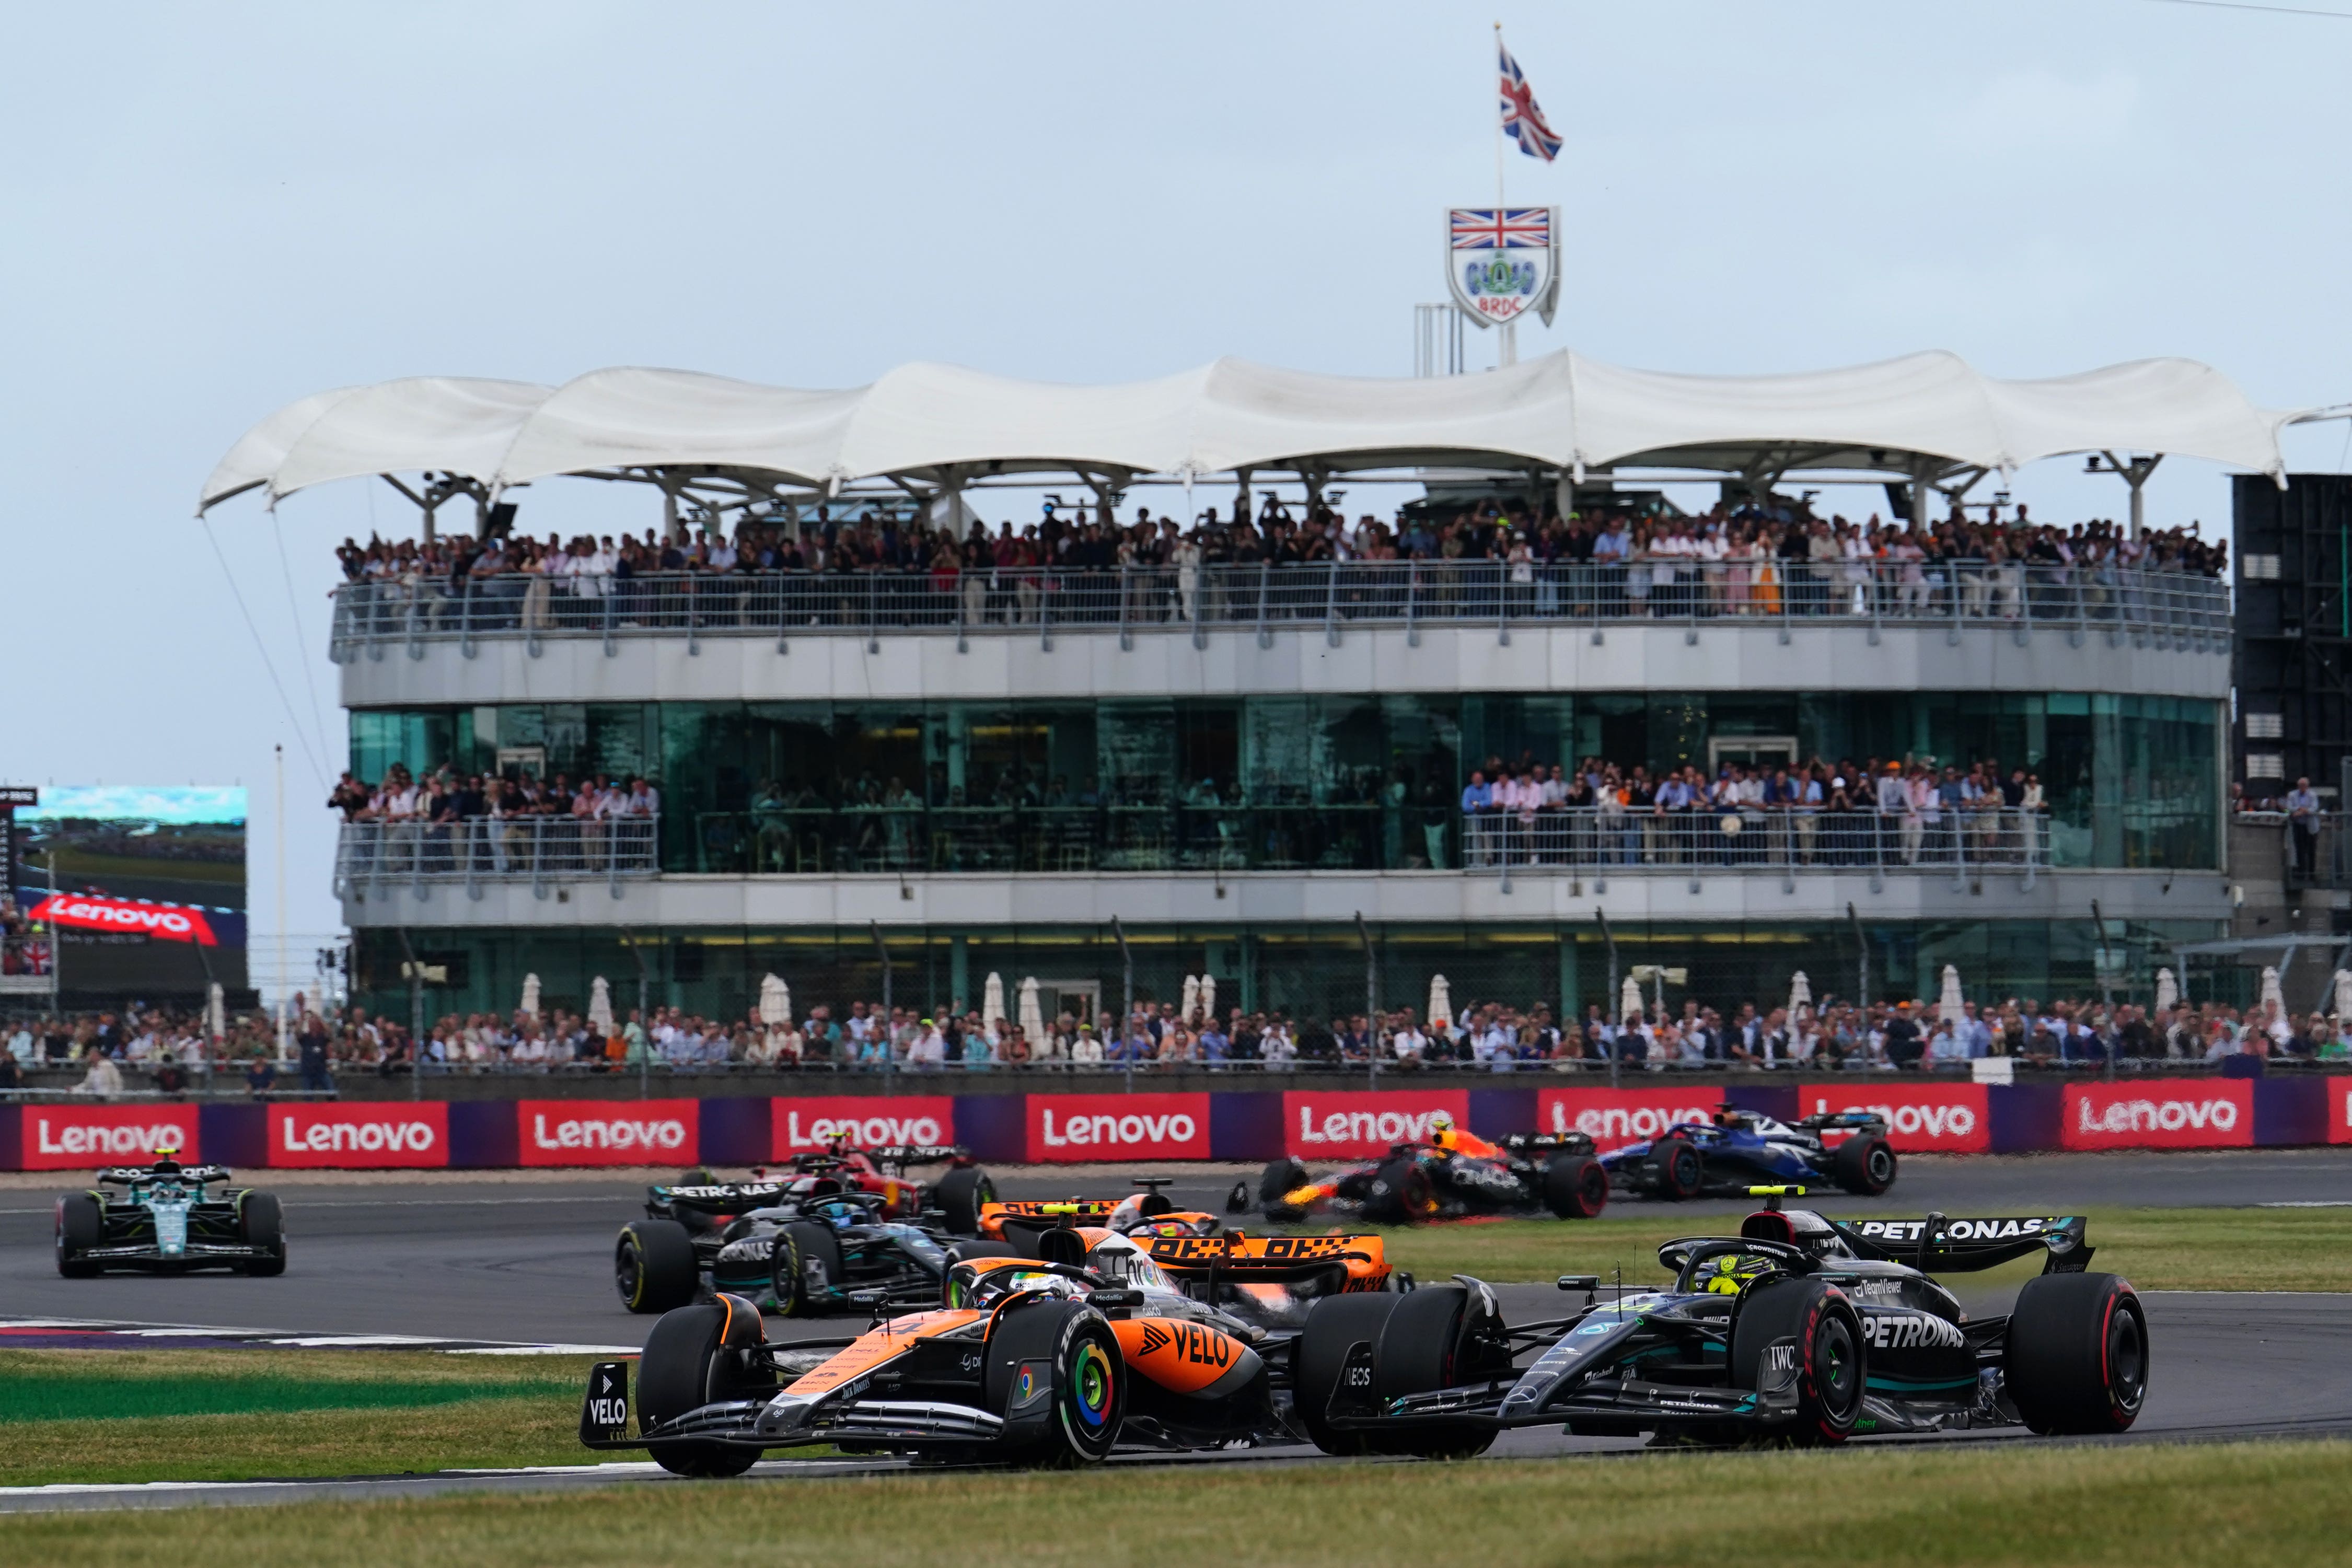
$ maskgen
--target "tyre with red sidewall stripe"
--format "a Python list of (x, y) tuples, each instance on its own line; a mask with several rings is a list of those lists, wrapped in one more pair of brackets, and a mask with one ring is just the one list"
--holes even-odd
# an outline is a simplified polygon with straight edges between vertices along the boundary
[(1762, 1385), (1769, 1347), (1776, 1342), (1793, 1339), (1798, 1361), (1798, 1409), (1783, 1435), (1807, 1446), (1841, 1443), (1851, 1434), (1862, 1411), (1866, 1383), (1867, 1354), (1859, 1317), (1849, 1300), (1837, 1287), (1816, 1280), (1782, 1277), (1765, 1280), (1750, 1287), (1738, 1301), (1729, 1354), (1728, 1377), (1733, 1389), (1754, 1390)]
[(2042, 1435), (2114, 1434), (2134, 1425), (2145, 1403), (2149, 1366), (2149, 1341), (2146, 1313), (2129, 1282), (2113, 1274), (2084, 1272), (2038, 1275), (2021, 1289), (2007, 1327), (2003, 1375), (2008, 1396), (2030, 1428)]

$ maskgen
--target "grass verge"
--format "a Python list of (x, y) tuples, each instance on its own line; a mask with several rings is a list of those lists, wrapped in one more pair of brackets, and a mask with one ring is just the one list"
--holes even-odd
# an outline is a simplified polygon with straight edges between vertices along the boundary
[(394, 1473), (449, 1468), (585, 1463), (593, 1457), (577, 1444), (578, 1398), (590, 1362), (587, 1357), (470, 1358), (413, 1352), (33, 1350), (0, 1353), (0, 1485)]
[(72, 1568), (159, 1557), (179, 1568), (252, 1568), (253, 1563), (601, 1568), (664, 1563), (985, 1568), (1198, 1561), (1339, 1568), (1455, 1562), (1641, 1568), (1658, 1563), (1736, 1560), (1749, 1568), (1803, 1565), (1895, 1546), (1903, 1557), (1942, 1563), (2064, 1565), (2342, 1561), (2341, 1499), (2352, 1486), (2352, 1443), (2047, 1448), (1967, 1444), (1843, 1451), (1303, 1468), (1264, 1464), (1116, 1470), (1086, 1478), (995, 1474), (766, 1485), (740, 1481), (545, 1494), (482, 1494), (391, 1502), (23, 1517), (0, 1524), (0, 1556)]
[[(2352, 1291), (2352, 1209), (2108, 1208), (2087, 1209), (2089, 1241), (2096, 1250), (2093, 1268), (2124, 1274), (2142, 1290)], [(1496, 1282), (1549, 1281), (1562, 1273), (1609, 1273), (1622, 1267), (1627, 1283), (1654, 1284), (1663, 1279), (1655, 1250), (1668, 1239), (1736, 1231), (1735, 1218), (1683, 1214), (1657, 1205), (1633, 1218), (1567, 1222), (1541, 1219), (1382, 1230), (1388, 1259), (1429, 1281), (1465, 1272)]]

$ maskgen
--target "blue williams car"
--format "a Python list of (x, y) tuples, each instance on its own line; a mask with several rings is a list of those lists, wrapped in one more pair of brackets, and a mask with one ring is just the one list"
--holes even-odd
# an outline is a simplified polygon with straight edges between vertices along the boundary
[(1613, 1191), (1672, 1200), (1743, 1195), (1758, 1186), (1817, 1186), (1826, 1182), (1859, 1197), (1883, 1195), (1895, 1181), (1898, 1164), (1885, 1119), (1870, 1111), (1826, 1112), (1789, 1123), (1724, 1103), (1709, 1121), (1678, 1123), (1651, 1140), (1631, 1144), (1598, 1155)]

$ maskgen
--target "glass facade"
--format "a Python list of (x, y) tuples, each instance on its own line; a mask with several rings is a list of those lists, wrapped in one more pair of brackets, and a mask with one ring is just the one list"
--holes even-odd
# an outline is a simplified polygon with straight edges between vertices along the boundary
[[(641, 956), (647, 1000), (713, 1018), (740, 1018), (758, 1002), (761, 977), (772, 972), (790, 985), (796, 1011), (883, 998), (882, 967), (867, 930), (706, 929), (637, 933), (635, 956), (615, 931), (446, 930), (407, 933), (421, 963), (446, 968), (447, 983), (425, 994), (426, 1016), (514, 1009), (527, 973), (540, 977), (543, 1007), (583, 1009), (597, 976), (609, 980), (616, 1009), (635, 1005)], [(2152, 1003), (2158, 967), (2176, 964), (2171, 945), (2215, 937), (2217, 922), (2111, 923), (2105, 971), (2088, 915), (2076, 921), (1940, 921), (1864, 926), (1873, 999), (1934, 999), (1944, 965), (1955, 965), (1970, 1000), (2084, 998), (2109, 990), (2116, 999)], [(1490, 999), (1524, 1009), (1538, 1001), (1580, 1015), (1612, 998), (1609, 952), (1595, 926), (1397, 925), (1370, 927), (1381, 1006), (1424, 1008), (1433, 977), (1445, 976), (1455, 1008)], [(1220, 1008), (1286, 1012), (1295, 1019), (1363, 1013), (1366, 1004), (1366, 957), (1353, 927), (1129, 928), (1136, 1000), (1176, 1001), (1188, 974), (1214, 977)], [(1118, 1008), (1123, 977), (1119, 950), (1107, 929), (1039, 926), (889, 931), (894, 1003), (923, 1010), (976, 1006), (993, 973), (1013, 998), (1024, 978), (1037, 978), (1047, 1015)], [(1614, 924), (1619, 980), (1636, 964), (1684, 972), (1663, 994), (1670, 1007), (1687, 998), (1730, 1013), (1743, 1000), (1768, 1006), (1788, 998), (1793, 975), (1802, 969), (1817, 999), (1859, 993), (1862, 951), (1851, 925), (1699, 923)], [(404, 1023), (410, 1009), (397, 935), (363, 929), (357, 934), (355, 998)]]
[(1633, 693), (1293, 695), (1055, 702), (544, 704), (351, 714), (352, 767), (371, 780), (391, 765), (649, 776), (663, 788), (663, 869), (713, 873), (991, 873), (1233, 869), (1453, 869), (1462, 863), (1457, 804), (1467, 773), (1494, 760), (1570, 764), (1585, 756), (1656, 769), (1735, 761), (1911, 759), (2025, 768), (2041, 778), (2051, 812), (2051, 860), (2056, 866), (2208, 868), (2219, 866), (2221, 705), (2208, 700), (2096, 693)]

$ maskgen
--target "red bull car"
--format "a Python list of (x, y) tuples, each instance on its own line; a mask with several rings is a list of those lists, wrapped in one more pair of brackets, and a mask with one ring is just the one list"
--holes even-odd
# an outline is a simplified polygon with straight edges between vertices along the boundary
[[(1320, 1212), (1353, 1216), (1371, 1223), (1394, 1225), (1490, 1215), (1549, 1213), (1562, 1218), (1596, 1218), (1606, 1206), (1611, 1189), (1608, 1173), (1594, 1156), (1594, 1141), (1583, 1133), (1517, 1134), (1491, 1142), (1439, 1122), (1430, 1141), (1396, 1145), (1386, 1155), (1318, 1181), (1294, 1158), (1270, 1163), (1260, 1179), (1255, 1206), (1272, 1220), (1292, 1224)], [(1237, 1213), (1251, 1207), (1248, 1187), (1237, 1186), (1227, 1203)]]

